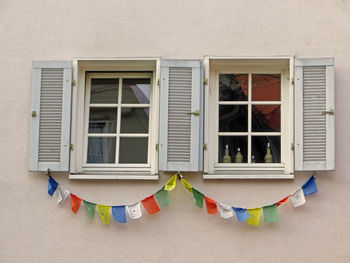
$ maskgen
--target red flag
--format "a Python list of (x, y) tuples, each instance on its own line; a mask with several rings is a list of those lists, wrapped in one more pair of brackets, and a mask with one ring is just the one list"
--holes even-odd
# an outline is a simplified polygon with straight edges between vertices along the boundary
[(78, 212), (80, 205), (82, 201), (82, 199), (71, 193), (70, 195), (71, 197), (71, 207), (73, 212), (76, 213)]
[(215, 201), (206, 196), (205, 197), (205, 201), (208, 214), (217, 214), (217, 205)]
[(289, 194), (288, 196), (281, 200), (277, 202), (277, 206), (279, 206), (287, 202), (289, 198)]
[(150, 196), (146, 198), (141, 201), (143, 206), (150, 215), (154, 214), (160, 211), (159, 207), (153, 195)]

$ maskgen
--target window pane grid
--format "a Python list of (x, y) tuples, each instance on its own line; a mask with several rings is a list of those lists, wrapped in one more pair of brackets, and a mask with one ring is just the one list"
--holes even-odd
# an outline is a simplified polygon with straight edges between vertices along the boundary
[[(269, 136), (278, 136), (281, 140), (282, 134), (280, 129), (278, 132), (265, 132), (257, 131), (253, 132), (252, 122), (253, 106), (256, 105), (272, 105), (282, 106), (282, 100), (281, 96), (280, 99), (275, 101), (253, 101), (252, 95), (253, 91), (253, 77), (254, 73), (248, 73), (248, 87), (247, 101), (220, 101), (220, 98), (217, 102), (217, 107), (219, 110), (221, 105), (247, 105), (248, 111), (248, 117), (247, 115), (248, 123), (247, 132), (236, 132), (220, 131), (220, 129), (216, 131), (218, 138), (222, 138), (231, 136), (246, 136), (247, 138), (248, 149), (247, 150), (247, 156), (244, 156), (244, 158), (248, 164), (252, 164), (252, 140), (254, 135), (255, 140), (258, 138), (266, 138)], [(279, 88), (281, 93), (282, 88), (280, 83)], [(222, 164), (222, 159), (217, 162)], [(279, 116), (279, 123), (281, 120), (281, 116)], [(219, 121), (220, 119), (220, 115), (218, 110)], [(281, 149), (279, 149), (279, 154), (281, 154)], [(278, 163), (282, 162), (279, 158)], [(219, 150), (223, 151), (221, 150), (219, 144)], [(274, 163), (276, 160), (274, 157)], [(234, 163), (234, 160), (231, 161)], [(234, 151), (238, 149), (234, 149)], [(219, 142), (219, 140), (216, 141)]]

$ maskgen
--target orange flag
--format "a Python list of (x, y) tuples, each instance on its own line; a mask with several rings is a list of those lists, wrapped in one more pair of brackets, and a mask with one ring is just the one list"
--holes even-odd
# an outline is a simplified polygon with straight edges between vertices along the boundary
[(289, 194), (288, 196), (281, 200), (277, 202), (277, 206), (279, 206), (287, 202), (289, 198)]
[(150, 196), (146, 198), (141, 201), (143, 206), (150, 215), (154, 214), (160, 211), (159, 207), (153, 195)]
[(206, 196), (205, 197), (205, 201), (208, 214), (217, 214), (217, 205), (215, 201)]
[(80, 205), (82, 201), (82, 199), (71, 193), (70, 195), (71, 197), (71, 207), (73, 212), (76, 213), (78, 212)]

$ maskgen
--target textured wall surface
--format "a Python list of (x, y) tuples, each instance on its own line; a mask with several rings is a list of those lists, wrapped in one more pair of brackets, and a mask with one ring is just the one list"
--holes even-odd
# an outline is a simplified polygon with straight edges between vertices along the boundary
[[(350, 229), (349, 225), (350, 177), (349, 173), (350, 142), (349, 105), (350, 61), (350, 0), (279, 1), (275, 0), (195, 1), (126, 1), (96, 1), (88, 0), (34, 1), (0, 0), (0, 74), (1, 84), (0, 109), (1, 115), (0, 136), (0, 158), (1, 170), (0, 181), (1, 209), (0, 224), (0, 262), (214, 262), (346, 262), (350, 260)], [(61, 208), (47, 194), (47, 179), (40, 173), (28, 173), (28, 157), (32, 60), (69, 60), (73, 57), (114, 57), (159, 56), (166, 58), (201, 58), (205, 55), (254, 56), (294, 55), (298, 57), (334, 57), (336, 68), (336, 172), (318, 173), (319, 193), (308, 198), (305, 206), (295, 209), (290, 202), (279, 210), (280, 221), (276, 224), (262, 224), (256, 227), (209, 215), (194, 206), (191, 196), (181, 186), (172, 192), (173, 204), (158, 213), (123, 225), (113, 222), (108, 226), (103, 226), (99, 219), (90, 220), (82, 209), (74, 216), (67, 203)], [(291, 192), (308, 178), (309, 174), (296, 174), (295, 180), (220, 180), (204, 181), (199, 174), (187, 175), (188, 181), (208, 195), (225, 203), (250, 207), (264, 205), (276, 200)], [(83, 198), (105, 204), (130, 203), (156, 191), (170, 176), (165, 174), (156, 182), (130, 181), (85, 181), (67, 180), (67, 174), (54, 176), (63, 185)]]

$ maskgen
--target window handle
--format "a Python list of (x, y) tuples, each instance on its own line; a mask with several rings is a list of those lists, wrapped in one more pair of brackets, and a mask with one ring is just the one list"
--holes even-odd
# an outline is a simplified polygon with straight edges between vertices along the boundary
[(187, 115), (190, 115), (199, 116), (200, 112), (197, 110), (193, 112), (186, 112)]

